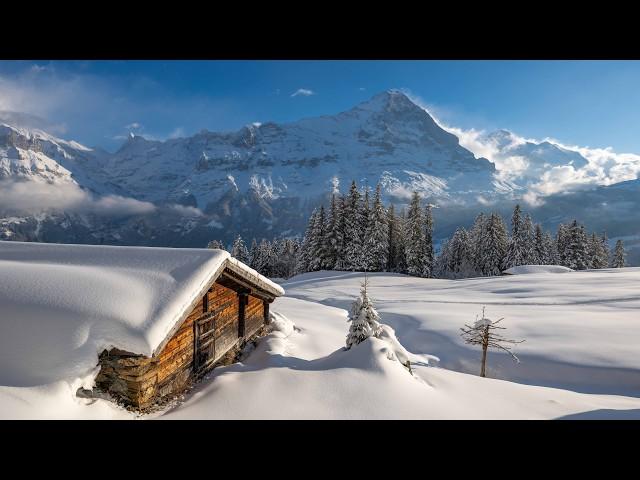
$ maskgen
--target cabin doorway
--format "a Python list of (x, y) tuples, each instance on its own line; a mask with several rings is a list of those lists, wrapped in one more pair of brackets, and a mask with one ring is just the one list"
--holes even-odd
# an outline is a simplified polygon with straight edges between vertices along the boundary
[(240, 309), (243, 303), (239, 294), (235, 291), (216, 283), (205, 295), (202, 302), (202, 314), (194, 323), (194, 350), (193, 369), (196, 375), (201, 374), (210, 369), (213, 365), (217, 361), (236, 344), (238, 340)]
[(209, 313), (194, 323), (194, 337), (195, 341), (194, 350), (194, 369), (195, 373), (200, 373), (205, 371), (216, 359), (215, 339), (216, 323), (215, 313)]

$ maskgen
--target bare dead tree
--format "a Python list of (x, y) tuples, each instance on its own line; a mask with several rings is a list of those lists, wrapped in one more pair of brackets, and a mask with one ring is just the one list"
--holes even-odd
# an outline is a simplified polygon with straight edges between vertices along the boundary
[(519, 363), (518, 357), (511, 351), (514, 344), (519, 344), (526, 340), (510, 340), (495, 332), (495, 330), (504, 330), (507, 328), (496, 325), (504, 319), (502, 318), (494, 321), (485, 317), (485, 307), (482, 308), (482, 319), (476, 316), (476, 320), (473, 326), (465, 324), (465, 328), (461, 328), (461, 335), (467, 344), (478, 345), (482, 345), (482, 352), (481, 377), (486, 377), (486, 365), (487, 351), (489, 347), (498, 349), (507, 352), (515, 361)]

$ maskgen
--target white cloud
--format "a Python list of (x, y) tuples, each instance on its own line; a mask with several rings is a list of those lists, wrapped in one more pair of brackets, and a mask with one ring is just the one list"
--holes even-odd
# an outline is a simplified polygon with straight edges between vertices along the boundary
[(58, 79), (53, 72), (43, 69), (36, 71), (32, 68), (23, 74), (15, 77), (0, 76), (0, 110), (4, 110), (16, 112), (21, 112), (44, 118), (50, 118), (55, 116), (64, 105), (70, 109), (83, 108), (88, 104), (92, 105), (95, 101), (94, 95), (98, 92), (92, 91), (84, 80), (79, 77), (71, 77), (63, 79)]
[(308, 96), (315, 95), (315, 92), (309, 89), (301, 88), (300, 88), (290, 95), (292, 96), (290, 97), (304, 96)]
[(36, 181), (18, 181), (2, 180), (0, 184), (0, 204), (4, 211), (30, 214), (49, 211), (61, 211), (87, 213), (94, 213), (102, 215), (130, 215), (151, 213), (157, 209), (153, 204), (117, 195), (108, 195), (100, 197), (96, 197), (81, 189), (77, 184), (69, 182), (54, 184)]
[(514, 181), (523, 181), (523, 177), (529, 167), (529, 161), (523, 156), (510, 154), (514, 147), (529, 142), (537, 144), (546, 141), (564, 149), (578, 153), (588, 161), (587, 165), (577, 169), (571, 165), (551, 167), (532, 182), (528, 180), (523, 198), (532, 204), (541, 204), (541, 197), (565, 191), (573, 191), (596, 185), (607, 185), (637, 178), (640, 174), (640, 155), (631, 153), (616, 153), (612, 147), (602, 148), (592, 148), (565, 144), (553, 138), (547, 137), (542, 140), (524, 137), (511, 132), (506, 145), (498, 145), (498, 141), (486, 139), (486, 130), (464, 129), (447, 125), (434, 114), (435, 109), (418, 96), (405, 89), (401, 90), (418, 105), (426, 110), (440, 127), (458, 137), (460, 145), (471, 151), (478, 158), (483, 157), (495, 164), (500, 179)]
[(539, 195), (532, 191), (527, 191), (522, 197), (522, 198), (529, 206), (536, 207), (540, 206), (544, 204), (544, 201)]
[(64, 135), (67, 131), (67, 125), (63, 123), (52, 123), (38, 116), (20, 112), (10, 111), (0, 111), (0, 123), (5, 123), (15, 127), (21, 128), (42, 130), (54, 135)]
[[(118, 76), (102, 76), (81, 70), (76, 62), (76, 68), (70, 69), (53, 64), (47, 64), (42, 68), (33, 69), (28, 67), (17, 73), (0, 73), (0, 111), (19, 112), (44, 119), (49, 122), (68, 126), (67, 130), (84, 144), (93, 145), (105, 139), (111, 143), (116, 135), (127, 133), (133, 129), (137, 135), (145, 131), (145, 137), (166, 138), (166, 125), (172, 125), (176, 118), (186, 118), (188, 122), (209, 122), (209, 126), (227, 122), (236, 115), (238, 107), (235, 101), (230, 99), (213, 99), (204, 95), (175, 98), (162, 84), (147, 76), (137, 76), (133, 78)], [(46, 128), (49, 133), (64, 133), (61, 128), (54, 132), (51, 128)], [(154, 122), (153, 128), (148, 127), (149, 117)]]
[(183, 216), (192, 217), (199, 217), (205, 214), (198, 208), (191, 206), (186, 206), (178, 204), (173, 204), (168, 207), (173, 210), (179, 214)]
[[(153, 214), (159, 209), (152, 203), (118, 195), (111, 195), (99, 196), (93, 195), (82, 189), (75, 183), (67, 182), (53, 184), (39, 181), (24, 181), (2, 180), (0, 184), (0, 213), (7, 214), (25, 214), (30, 215), (49, 212), (87, 213), (110, 217)], [(205, 215), (198, 207), (170, 204), (163, 207), (183, 217), (201, 217)]]
[(132, 198), (124, 197), (117, 195), (109, 195), (95, 199), (91, 199), (89, 206), (89, 209), (99, 214), (108, 215), (121, 214), (126, 215), (145, 214), (154, 212), (157, 208), (151, 203), (137, 200)]
[(559, 141), (549, 137), (543, 140), (557, 145), (568, 150), (576, 151), (588, 160), (589, 164), (585, 169), (590, 173), (592, 177), (596, 177), (597, 183), (605, 185), (638, 178), (640, 174), (640, 155), (631, 153), (616, 153), (612, 147), (602, 148), (594, 148), (563, 144)]

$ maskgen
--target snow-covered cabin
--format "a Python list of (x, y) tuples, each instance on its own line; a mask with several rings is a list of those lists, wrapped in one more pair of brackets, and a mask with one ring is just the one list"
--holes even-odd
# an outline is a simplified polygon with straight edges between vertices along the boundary
[(166, 396), (180, 392), (193, 380), (234, 354), (269, 321), (269, 303), (285, 293), (281, 287), (221, 250), (52, 244), (0, 241), (0, 378), (15, 385), (41, 384), (62, 379), (84, 378), (99, 367), (95, 382), (96, 387), (137, 408), (144, 409)]

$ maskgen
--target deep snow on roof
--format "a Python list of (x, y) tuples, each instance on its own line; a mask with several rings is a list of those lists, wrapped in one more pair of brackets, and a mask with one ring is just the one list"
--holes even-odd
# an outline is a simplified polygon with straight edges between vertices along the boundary
[(37, 385), (88, 374), (96, 366), (97, 354), (105, 348), (113, 347), (150, 356), (185, 314), (217, 273), (230, 263), (242, 273), (276, 295), (284, 293), (283, 289), (238, 261), (228, 262), (229, 253), (222, 250), (51, 244), (20, 242), (0, 242), (0, 383), (4, 385)]

